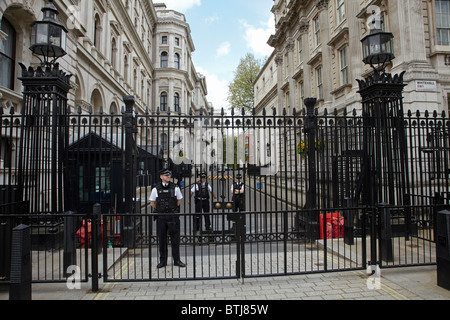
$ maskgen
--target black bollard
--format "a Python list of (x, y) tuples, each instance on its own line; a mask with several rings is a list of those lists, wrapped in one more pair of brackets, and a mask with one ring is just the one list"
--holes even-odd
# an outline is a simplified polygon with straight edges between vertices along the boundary
[(9, 300), (31, 300), (32, 294), (32, 276), (31, 253), (31, 234), (30, 227), (25, 225), (20, 225), (12, 230), (12, 236), (11, 265), (10, 277), (11, 277), (10, 283)]
[(436, 245), (437, 267), (437, 282), (438, 286), (442, 287), (450, 291), (450, 211), (446, 210), (437, 213), (437, 238)]
[(63, 257), (64, 273), (66, 277), (73, 275), (67, 271), (72, 266), (76, 264), (76, 256), (75, 235), (75, 231), (74, 212), (70, 211), (64, 218), (64, 248)]

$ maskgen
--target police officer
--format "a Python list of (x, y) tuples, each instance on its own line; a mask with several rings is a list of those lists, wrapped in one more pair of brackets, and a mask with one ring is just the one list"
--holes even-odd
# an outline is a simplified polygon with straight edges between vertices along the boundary
[[(206, 181), (207, 174), (202, 172), (201, 176), (201, 181), (195, 184), (192, 188), (190, 193), (190, 197), (195, 194), (194, 198), (195, 200), (195, 213), (210, 213), (210, 192), (216, 200), (217, 199), (216, 194), (212, 191), (212, 187)], [(201, 215), (194, 215), (194, 233), (197, 234), (200, 232), (201, 222)], [(205, 230), (210, 231), (212, 230), (211, 225), (210, 214), (204, 214), (205, 222)], [(190, 206), (190, 198), (188, 203)]]
[(245, 193), (244, 184), (242, 181), (242, 175), (237, 173), (236, 177), (236, 181), (233, 183), (231, 188), (233, 204), (233, 212), (240, 212), (245, 211)]
[(156, 268), (161, 268), (167, 266), (168, 250), (168, 241), (167, 236), (170, 234), (172, 250), (172, 254), (175, 266), (184, 267), (186, 266), (180, 259), (180, 220), (178, 214), (180, 211), (180, 205), (183, 198), (180, 188), (170, 181), (171, 177), (171, 172), (167, 169), (160, 171), (161, 182), (154, 188), (152, 190), (150, 197), (151, 206), (154, 208), (154, 212), (160, 214), (157, 217), (157, 230), (159, 243), (160, 261)]

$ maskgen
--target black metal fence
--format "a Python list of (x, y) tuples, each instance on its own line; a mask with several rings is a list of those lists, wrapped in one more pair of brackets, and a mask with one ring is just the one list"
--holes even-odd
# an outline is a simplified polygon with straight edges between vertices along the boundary
[[(28, 219), (35, 238), (33, 252), (34, 282), (67, 281), (67, 267), (78, 265), (82, 282), (97, 276), (96, 258), (101, 250), (100, 271), (106, 281), (135, 281), (245, 277), (363, 269), (372, 263), (384, 267), (435, 264), (434, 222), (436, 212), (449, 206), (450, 149), (449, 120), (444, 113), (407, 113), (400, 122), (398, 116), (388, 115), (388, 120), (380, 133), (369, 117), (354, 112), (325, 111), (319, 115), (312, 105), (309, 109), (255, 114), (182, 114), (156, 111), (138, 115), (133, 108), (133, 100), (126, 100), (127, 108), (120, 114), (96, 114), (73, 109), (59, 115), (58, 122), (67, 126), (58, 139), (65, 146), (55, 157), (64, 165), (50, 166), (51, 156), (45, 156), (30, 170), (25, 170), (23, 155), (33, 153), (37, 147), (45, 149), (52, 146), (52, 136), (42, 136), (43, 142), (21, 144), (22, 132), (30, 119), (11, 110), (8, 115), (0, 114), (1, 156), (0, 178), (2, 206), (0, 218), (2, 239), (8, 238), (9, 231), (19, 219)], [(168, 267), (157, 270), (158, 246), (154, 217), (148, 199), (162, 167), (170, 167), (184, 195), (181, 208), (181, 252), (187, 268)], [(210, 198), (211, 230), (202, 229), (199, 235), (194, 230), (195, 208), (189, 192), (204, 171), (217, 199)], [(233, 218), (231, 186), (239, 172), (245, 184), (246, 207), (240, 219)], [(98, 248), (94, 245), (90, 221), (96, 204), (102, 237)], [(29, 208), (11, 210), (11, 203), (32, 201), (42, 212)], [(29, 178), (30, 184), (18, 185), (19, 176)], [(392, 142), (390, 152), (382, 151), (387, 141)], [(368, 193), (377, 194), (376, 202), (369, 202)], [(367, 175), (374, 177), (370, 185), (364, 180)], [(6, 266), (0, 278), (7, 282)], [(65, 213), (55, 212), (47, 207), (62, 209)], [(6, 258), (8, 247), (3, 245), (2, 253)], [(51, 122), (42, 122), (44, 131)], [(54, 184), (63, 190), (50, 190)]]

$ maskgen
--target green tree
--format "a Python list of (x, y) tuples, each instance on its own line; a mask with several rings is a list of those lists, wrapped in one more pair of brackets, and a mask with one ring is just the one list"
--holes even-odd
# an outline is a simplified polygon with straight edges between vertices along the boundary
[(253, 54), (247, 53), (245, 57), (241, 59), (239, 64), (235, 72), (233, 81), (229, 83), (227, 100), (230, 104), (231, 107), (239, 110), (243, 108), (248, 114), (254, 107), (254, 84), (259, 73), (265, 61), (256, 59)]

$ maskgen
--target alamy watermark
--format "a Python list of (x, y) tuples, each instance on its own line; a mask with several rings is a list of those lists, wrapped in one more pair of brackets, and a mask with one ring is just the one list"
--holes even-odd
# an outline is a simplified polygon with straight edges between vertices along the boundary
[(370, 265), (367, 268), (367, 274), (368, 274), (372, 275), (367, 279), (366, 283), (369, 290), (380, 290), (381, 288), (381, 270), (379, 266), (377, 265), (374, 266)]
[(72, 265), (67, 268), (67, 274), (71, 274), (72, 275), (67, 278), (66, 285), (69, 290), (80, 290), (81, 288), (81, 270), (79, 266), (75, 265)]

